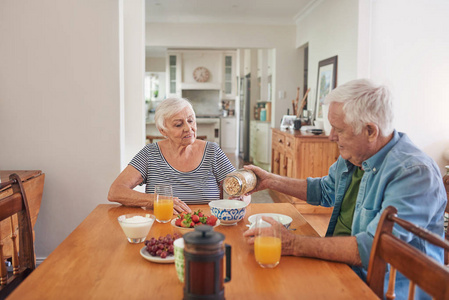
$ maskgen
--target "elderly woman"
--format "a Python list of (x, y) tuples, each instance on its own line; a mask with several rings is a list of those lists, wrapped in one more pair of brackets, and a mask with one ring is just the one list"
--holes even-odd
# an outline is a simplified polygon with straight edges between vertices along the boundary
[[(220, 199), (222, 194), (222, 182), (227, 174), (235, 170), (228, 158), (216, 143), (204, 141), (195, 139), (197, 130), (195, 114), (191, 104), (184, 98), (170, 98), (163, 101), (156, 109), (155, 118), (156, 126), (165, 139), (156, 143), (146, 145), (132, 160), (112, 184), (108, 196), (109, 201), (118, 202), (124, 205), (147, 207), (151, 207), (154, 199), (154, 187), (158, 184), (171, 184), (173, 188), (174, 200), (174, 210), (178, 212), (191, 211), (187, 204), (202, 204), (214, 200)], [(132, 189), (138, 185), (146, 184), (146, 195)], [(250, 196), (245, 196), (245, 202), (250, 202)]]

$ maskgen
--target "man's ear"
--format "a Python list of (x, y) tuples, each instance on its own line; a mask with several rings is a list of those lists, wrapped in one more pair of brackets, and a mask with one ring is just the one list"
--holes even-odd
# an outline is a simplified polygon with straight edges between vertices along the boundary
[(379, 128), (376, 124), (372, 123), (368, 123), (366, 124), (366, 128), (367, 136), (369, 141), (373, 141), (377, 139), (379, 135)]

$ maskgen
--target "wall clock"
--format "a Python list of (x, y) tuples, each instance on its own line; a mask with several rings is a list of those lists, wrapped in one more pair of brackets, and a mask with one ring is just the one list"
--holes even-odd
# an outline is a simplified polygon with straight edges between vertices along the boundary
[(193, 78), (198, 82), (206, 82), (209, 80), (210, 74), (209, 70), (207, 68), (203, 67), (197, 67), (193, 72)]

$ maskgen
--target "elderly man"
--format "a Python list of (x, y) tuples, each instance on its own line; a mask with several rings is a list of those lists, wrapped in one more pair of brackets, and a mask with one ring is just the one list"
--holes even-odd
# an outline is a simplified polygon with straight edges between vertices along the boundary
[[(295, 235), (287, 231), (283, 231), (282, 254), (320, 258), (349, 264), (359, 276), (365, 279), (374, 235), (382, 210), (391, 205), (396, 207), (400, 217), (443, 237), (443, 212), (447, 201), (440, 172), (434, 161), (416, 147), (404, 133), (397, 132), (393, 127), (393, 115), (390, 94), (387, 88), (362, 79), (349, 82), (335, 89), (327, 96), (326, 101), (329, 105), (329, 121), (332, 127), (329, 139), (337, 143), (340, 153), (338, 160), (330, 167), (328, 175), (321, 178), (293, 179), (272, 174), (254, 166), (245, 167), (254, 171), (258, 177), (258, 184), (253, 192), (268, 188), (305, 200), (310, 204), (334, 208), (325, 238), (307, 237)], [(399, 227), (395, 227), (395, 231), (402, 239), (441, 262), (443, 258), (443, 251), (405, 232)], [(408, 280), (398, 273), (396, 285), (396, 292), (399, 297), (407, 294)], [(248, 238), (248, 243), (253, 244), (254, 230), (249, 230), (243, 234)]]

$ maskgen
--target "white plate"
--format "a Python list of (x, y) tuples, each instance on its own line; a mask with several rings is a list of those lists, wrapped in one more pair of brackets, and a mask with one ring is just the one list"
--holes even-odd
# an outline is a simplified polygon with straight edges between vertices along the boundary
[(262, 213), (258, 214), (255, 214), (248, 217), (248, 221), (251, 223), (255, 223), (257, 215), (258, 216), (264, 216), (271, 217), (275, 216), (278, 217), (280, 222), (287, 228), (289, 227), (292, 221), (292, 218), (288, 216), (282, 214), (270, 213)]
[(174, 255), (168, 256), (165, 258), (161, 258), (157, 256), (154, 256), (150, 255), (146, 248), (146, 246), (144, 246), (140, 251), (141, 256), (145, 258), (146, 260), (157, 263), (174, 263), (175, 260)]

